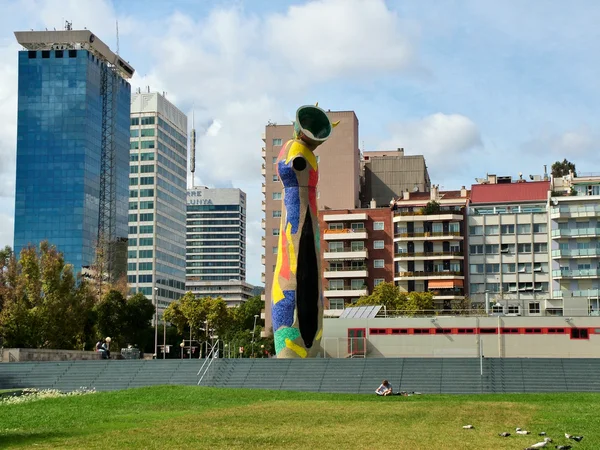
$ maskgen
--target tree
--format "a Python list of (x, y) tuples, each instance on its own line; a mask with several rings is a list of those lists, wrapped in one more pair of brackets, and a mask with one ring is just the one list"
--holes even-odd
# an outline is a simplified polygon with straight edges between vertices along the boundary
[(553, 177), (558, 178), (569, 174), (571, 170), (575, 176), (577, 176), (575, 164), (569, 161), (565, 158), (561, 163), (561, 161), (557, 161), (553, 163), (551, 168)]
[(155, 312), (155, 308), (151, 301), (145, 297), (142, 293), (136, 293), (127, 300), (125, 306), (123, 313), (123, 337), (124, 343), (136, 345), (143, 350), (147, 343), (153, 339), (153, 329), (151, 321)]
[(433, 294), (430, 292), (410, 292), (406, 297), (405, 303), (403, 309), (409, 315), (422, 315), (428, 312), (433, 312), (434, 306)]
[(425, 206), (421, 208), (421, 213), (424, 215), (438, 214), (440, 211), (440, 205), (437, 201), (433, 200), (429, 202)]
[(390, 282), (384, 282), (375, 287), (372, 294), (360, 298), (356, 304), (358, 306), (380, 305), (384, 306), (389, 310), (402, 310), (406, 300), (404, 294), (400, 292), (397, 286)]
[(123, 335), (125, 331), (125, 319), (127, 315), (126, 306), (126, 301), (119, 291), (111, 290), (105, 294), (100, 302), (95, 307), (97, 318), (97, 331), (100, 338), (111, 337), (114, 348), (119, 348), (124, 344), (123, 339)]

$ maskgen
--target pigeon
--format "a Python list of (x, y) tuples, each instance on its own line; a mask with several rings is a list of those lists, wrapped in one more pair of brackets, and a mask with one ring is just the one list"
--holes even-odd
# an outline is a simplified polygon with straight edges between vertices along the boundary
[(539, 442), (532, 445), (526, 448), (526, 450), (532, 450), (546, 447), (549, 442), (549, 438), (545, 438), (544, 441)]
[(545, 436), (546, 434), (547, 433), (543, 431), (539, 433), (539, 436)]
[(499, 433), (499, 436), (502, 437), (507, 437), (511, 436), (511, 434), (507, 432), (506, 432)]
[(580, 442), (584, 437), (585, 436), (577, 436), (571, 435), (567, 433), (565, 433), (565, 438), (568, 439), (572, 439), (576, 441), (576, 442)]
[(475, 427), (472, 425), (467, 425), (463, 426), (463, 429), (472, 429)]
[(558, 450), (569, 450), (573, 447), (570, 445), (557, 445), (554, 447)]
[(526, 435), (530, 434), (530, 432), (526, 430), (517, 429), (516, 433), (520, 435)]

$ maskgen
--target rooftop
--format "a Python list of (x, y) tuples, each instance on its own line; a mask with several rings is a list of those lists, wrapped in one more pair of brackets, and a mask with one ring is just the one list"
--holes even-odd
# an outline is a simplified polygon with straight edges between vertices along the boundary
[(535, 201), (546, 201), (550, 187), (550, 181), (535, 181), (533, 182), (518, 182), (502, 184), (482, 184), (472, 185), (471, 190), (471, 204), (508, 203), (513, 203)]

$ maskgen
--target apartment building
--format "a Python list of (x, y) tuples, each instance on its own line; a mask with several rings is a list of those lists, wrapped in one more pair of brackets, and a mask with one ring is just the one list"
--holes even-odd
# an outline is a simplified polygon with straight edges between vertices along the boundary
[(393, 281), (393, 237), (391, 215), (389, 208), (373, 208), (368, 209), (324, 210), (319, 211), (319, 223), (321, 234), (321, 248), (322, 282), (326, 314), (333, 315), (343, 310), (345, 306), (356, 302), (361, 296), (369, 295), (379, 283)]
[(577, 176), (572, 174), (552, 181), (552, 195), (549, 200), (549, 220), (552, 275), (552, 297), (547, 301), (549, 310), (558, 315), (597, 315), (600, 309), (600, 176)]
[(468, 211), (468, 231), (469, 293), (471, 301), (484, 304), (486, 295), (492, 304), (491, 312), (513, 315), (540, 315), (553, 312), (552, 304), (548, 300), (550, 296), (549, 288), (551, 277), (549, 267), (547, 202), (550, 183), (546, 180), (528, 182), (521, 178), (515, 181), (510, 177), (500, 177), (491, 175), (471, 187), (471, 196)]
[(361, 199), (362, 207), (368, 207), (373, 199), (379, 205), (389, 205), (391, 200), (402, 195), (404, 191), (417, 192), (429, 192), (431, 184), (424, 156), (420, 155), (405, 155), (403, 147), (396, 150), (388, 151), (373, 151), (363, 152), (361, 186)]
[[(358, 143), (358, 119), (353, 111), (327, 111), (332, 122), (339, 121), (330, 138), (316, 149), (315, 153), (319, 166), (319, 179), (317, 199), (319, 209), (353, 209), (359, 207), (359, 188), (360, 154)], [(277, 257), (278, 237), (282, 210), (281, 203), (283, 187), (278, 177), (275, 163), (284, 143), (293, 137), (293, 125), (280, 125), (269, 123), (266, 127), (263, 136), (264, 146), (262, 150), (263, 163), (262, 168), (263, 181), (262, 190), (265, 197), (262, 203), (262, 208), (265, 215), (262, 224), (265, 233), (262, 243), (264, 250), (262, 281), (265, 285), (265, 330), (269, 330), (271, 323), (271, 291), (273, 275)]]
[(464, 300), (465, 295), (465, 259), (464, 255), (465, 235), (465, 212), (469, 197), (469, 191), (464, 187), (457, 191), (439, 191), (439, 186), (433, 185), (430, 192), (404, 192), (402, 198), (397, 199), (393, 205), (395, 281), (401, 292), (433, 292), (436, 309), (451, 309), (453, 302)]

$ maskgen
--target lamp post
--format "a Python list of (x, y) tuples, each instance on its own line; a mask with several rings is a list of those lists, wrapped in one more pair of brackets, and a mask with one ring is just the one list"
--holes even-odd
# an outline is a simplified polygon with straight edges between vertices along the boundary
[(259, 317), (258, 315), (254, 315), (254, 324), (252, 334), (252, 345), (251, 352), (253, 358), (254, 356), (254, 349), (255, 335), (255, 331), (257, 319)]
[(185, 342), (181, 342), (180, 344), (181, 352), (181, 358), (183, 361), (183, 356), (184, 352)]
[(155, 314), (155, 321), (154, 319), (155, 325), (155, 338), (154, 355), (155, 359), (157, 358), (158, 336), (158, 288), (154, 286), (154, 292)]
[(166, 359), (166, 322), (164, 318), (164, 310), (163, 313), (163, 354), (163, 359)]

